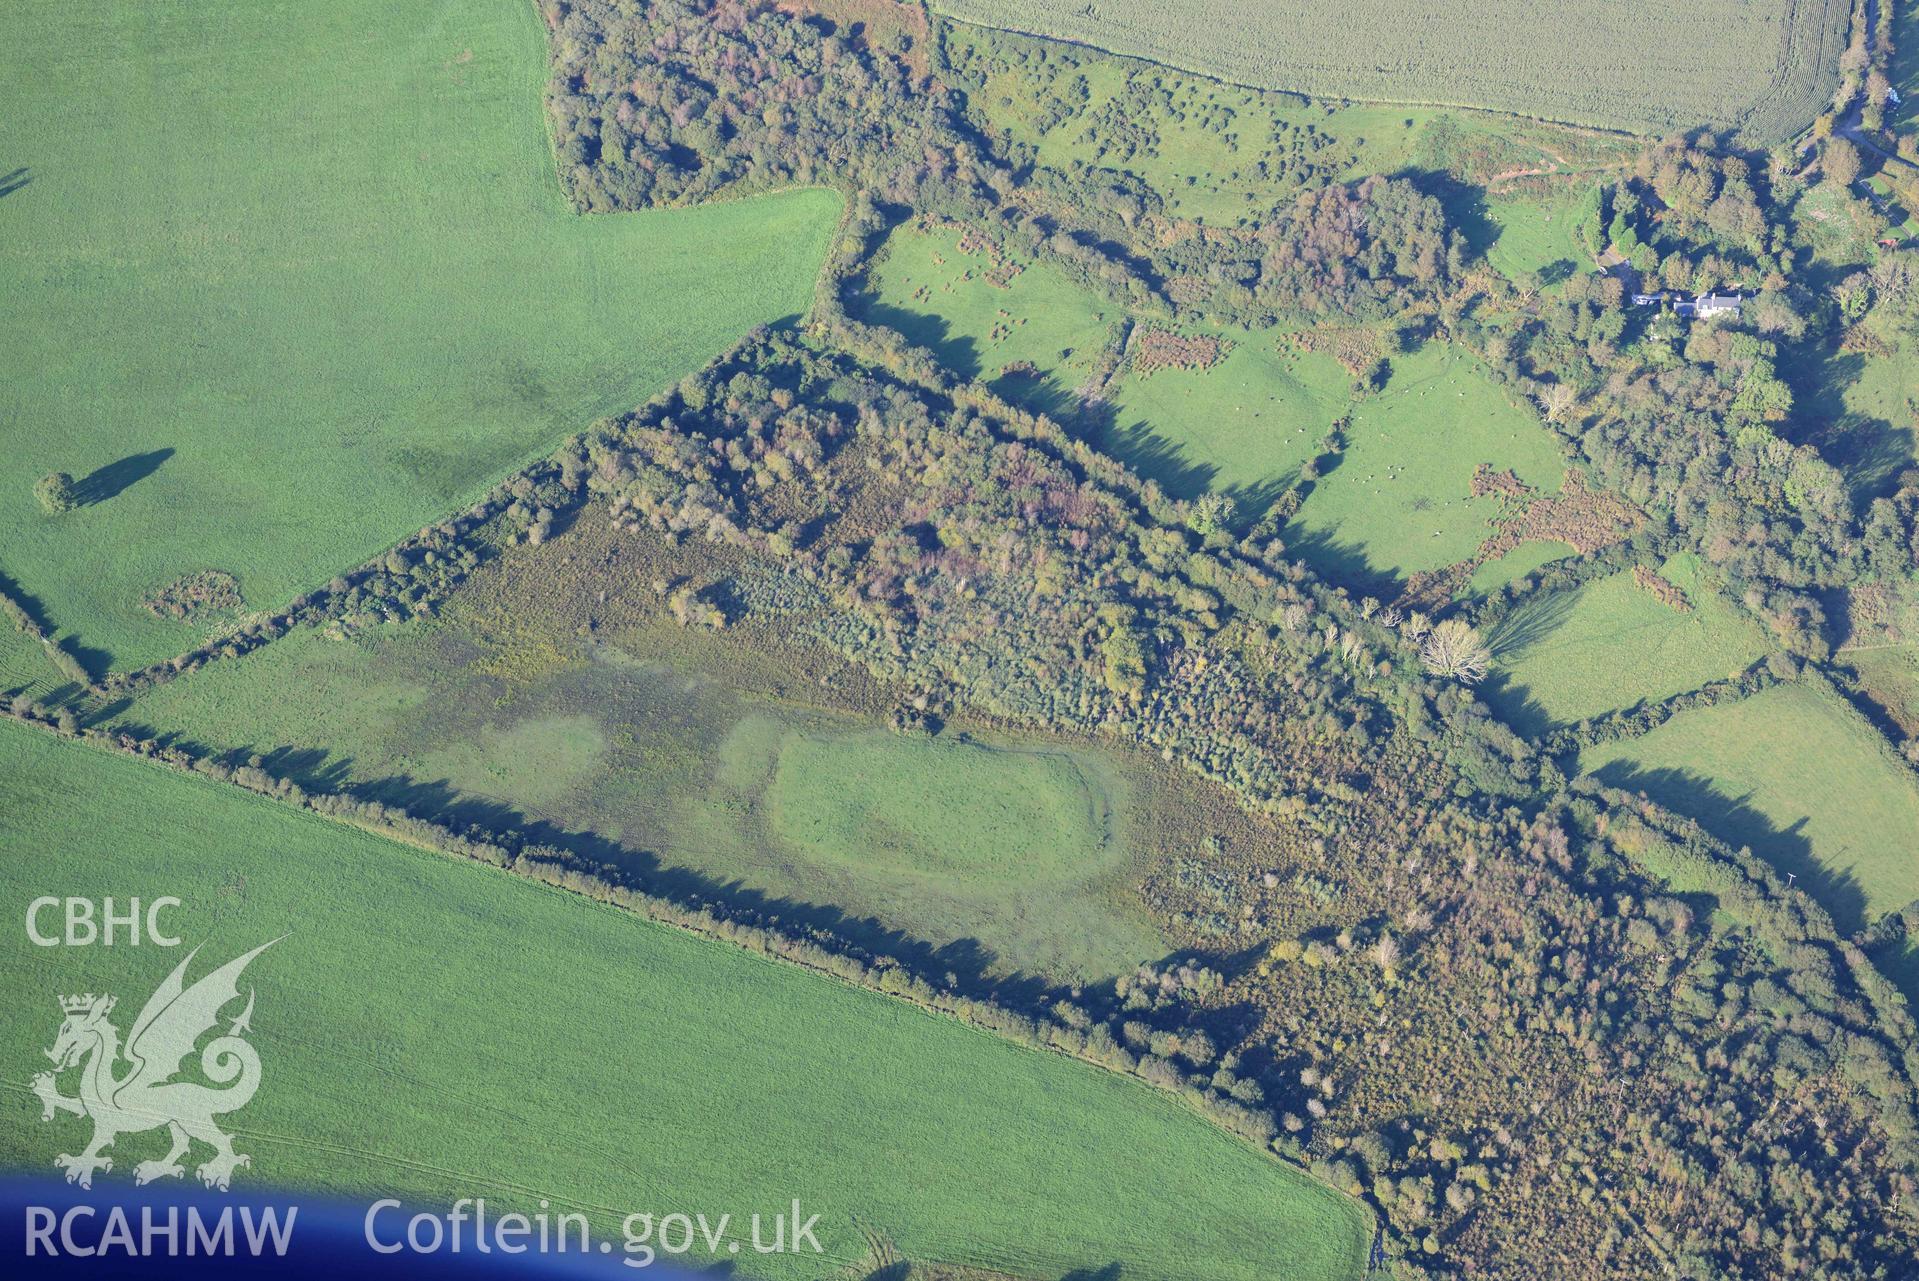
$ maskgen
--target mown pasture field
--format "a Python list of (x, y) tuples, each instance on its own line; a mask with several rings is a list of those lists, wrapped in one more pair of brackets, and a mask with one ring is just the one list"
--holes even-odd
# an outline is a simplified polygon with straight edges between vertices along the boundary
[[(231, 1127), (252, 1162), (235, 1184), (398, 1196), (429, 1205), (482, 1194), (498, 1206), (579, 1208), (607, 1235), (631, 1211), (768, 1214), (800, 1197), (827, 1255), (746, 1256), (746, 1276), (816, 1276), (856, 1265), (869, 1250), (853, 1216), (911, 1258), (1038, 1276), (1119, 1265), (1127, 1275), (1204, 1279), (1349, 1278), (1359, 1274), (1371, 1227), (1360, 1206), (1218, 1130), (1165, 1093), (1058, 1056), (1033, 1051), (867, 991), (493, 871), (408, 848), (227, 787), (103, 753), (7, 722), (0, 724), (0, 894), (15, 921), (37, 894), (179, 896), (178, 933), (205, 946), (194, 973), (281, 935), (245, 974), (257, 997), (250, 1038), (267, 1069), (260, 1091)], [(118, 995), (122, 1030), (181, 954), (153, 948), (38, 949), (16, 929), (0, 954), (8, 1000), (0, 1025), (11, 1105), (0, 1116), (0, 1165), (39, 1172), (83, 1140), (78, 1117), (48, 1126), (24, 1090), (60, 1022), (59, 993), (90, 990)], [(162, 1136), (121, 1137), (112, 1180), (165, 1146)]]
[[(804, 312), (839, 206), (821, 190), (694, 210), (582, 218), (562, 199), (542, 118), (546, 31), (526, 0), (459, 0), (400, 8), (367, 0), (298, 7), (68, 5), (24, 0), (0, 11), (0, 77), (9, 88), (0, 170), (21, 167), (24, 180), (0, 200), (0, 443), (0, 564), (65, 628), (124, 667), (173, 655), (234, 615), (232, 608), (179, 619), (151, 614), (142, 599), (184, 576), (217, 569), (237, 579), (244, 609), (274, 608), (434, 519), (597, 416), (630, 407), (707, 361), (755, 325)], [(85, 505), (57, 518), (44, 515), (31, 493), (36, 478), (58, 469), (77, 477)]]
[(1579, 768), (1617, 786), (1644, 792), (1679, 812), (1697, 816), (1707, 829), (1796, 875), (1799, 884), (1830, 910), (1845, 933), (1919, 898), (1919, 855), (1912, 838), (1919, 829), (1919, 786), (1908, 767), (1892, 757), (1883, 737), (1833, 692), (1811, 684), (1781, 684), (1744, 700), (1683, 713), (1643, 737), (1598, 745), (1580, 754)]
[(1115, 851), (1109, 790), (1072, 752), (987, 746), (950, 737), (905, 737), (883, 730), (812, 734), (759, 717), (738, 724), (721, 747), (726, 782), (749, 794), (761, 795), (775, 839), (842, 866), (878, 868), (932, 878), (965, 877), (1003, 878), (1036, 883), (1083, 877)]
[(1111, 392), (1111, 419), (1094, 443), (1156, 481), (1175, 497), (1190, 498), (1211, 490), (1243, 497), (1251, 515), (1263, 508), (1276, 489), (1294, 483), (1302, 466), (1322, 451), (1326, 434), (1351, 403), (1351, 376), (1329, 355), (1296, 350), (1267, 331), (1222, 328), (1203, 332), (1225, 344), (1223, 359), (1208, 368), (1162, 368), (1149, 373), (1125, 369)]
[(1344, 448), (1335, 465), (1317, 482), (1285, 536), (1297, 551), (1351, 582), (1378, 583), (1470, 559), (1490, 533), (1501, 506), (1497, 498), (1472, 496), (1472, 477), (1481, 464), (1515, 472), (1523, 483), (1549, 494), (1564, 485), (1565, 466), (1558, 441), (1529, 408), (1515, 405), (1466, 353), (1448, 344), (1430, 341), (1412, 353), (1391, 358), (1392, 374), (1382, 391), (1353, 405)]
[[(690, 875), (803, 910), (829, 909), (937, 947), (958, 945), (987, 954), (991, 969), (1041, 971), (1066, 979), (1115, 975), (1171, 951), (1139, 905), (1135, 790), (1116, 761), (1085, 746), (1018, 740), (957, 725), (937, 738), (879, 730), (886, 705), (839, 659), (757, 634), (729, 633), (726, 644), (684, 631), (642, 585), (651, 572), (630, 568), (636, 548), (594, 513), (541, 549), (519, 548), (457, 593), (434, 623), (376, 627), (345, 640), (303, 629), (240, 658), (221, 661), (142, 696), (121, 718), (219, 750), (261, 755), (316, 786), (348, 786), (432, 812), (581, 834), (596, 858)], [(578, 635), (574, 603), (592, 601), (607, 586), (593, 641)], [(616, 544), (630, 570), (615, 581), (594, 570)], [(847, 697), (828, 698), (819, 678)]]
[(1698, 558), (1685, 553), (1666, 562), (1658, 572), (1685, 593), (1693, 608), (1683, 612), (1659, 600), (1635, 582), (1631, 571), (1623, 571), (1570, 591), (1548, 593), (1523, 602), (1488, 638), (1496, 663), (1488, 699), (1521, 732), (1532, 733), (1677, 695), (1743, 671), (1767, 652), (1760, 629), (1700, 580)]
[(0, 697), (9, 699), (17, 694), (40, 699), (66, 684), (39, 641), (0, 620)]
[(936, 10), (961, 21), (1085, 44), (1250, 86), (1335, 98), (1475, 107), (1643, 133), (1707, 126), (1737, 127), (1761, 144), (1780, 141), (1810, 123), (1837, 87), (1850, 7), (1841, 0), (1803, 0), (1780, 7), (1716, 0), (1685, 6), (1589, 1), (1543, 9), (1524, 0), (1489, 0), (1468, 10), (1376, 0), (1333, 6), (1308, 0), (1280, 0), (1250, 11), (1209, 0), (1091, 5), (1062, 0), (937, 0)]

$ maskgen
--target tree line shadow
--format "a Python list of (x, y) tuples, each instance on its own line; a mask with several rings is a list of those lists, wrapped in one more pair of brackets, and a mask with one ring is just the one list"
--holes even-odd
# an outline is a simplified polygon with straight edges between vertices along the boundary
[(1645, 795), (1672, 811), (1695, 818), (1705, 830), (1736, 847), (1744, 846), (1780, 872), (1795, 877), (1795, 883), (1828, 911), (1843, 934), (1855, 933), (1867, 923), (1867, 897), (1857, 877), (1848, 870), (1831, 868), (1820, 862), (1804, 829), (1807, 820), (1801, 818), (1783, 829), (1750, 804), (1753, 794), (1730, 795), (1716, 781), (1697, 771), (1674, 767), (1648, 768), (1617, 760), (1593, 772), (1606, 785)]
[(1339, 537), (1334, 531), (1301, 527), (1296, 521), (1286, 526), (1281, 535), (1289, 556), (1303, 561), (1322, 577), (1358, 595), (1389, 601), (1398, 597), (1406, 584), (1396, 573), (1375, 563), (1361, 543)]
[[(57, 637), (57, 629), (41, 601), (24, 590), (17, 581), (0, 570), (0, 592), (11, 598), (45, 635), (56, 638), (53, 643), (77, 661), (91, 679), (97, 680), (112, 667), (113, 657), (109, 651), (82, 644), (72, 637)], [(69, 682), (55, 687), (38, 701), (57, 707), (62, 706), (86, 692), (80, 684)], [(3, 691), (9, 694), (20, 692), (25, 686)]]
[[(353, 757), (324, 749), (298, 746), (215, 748), (191, 738), (132, 721), (114, 722), (131, 704), (124, 699), (97, 709), (88, 719), (89, 725), (118, 728), (168, 747), (183, 748), (236, 769), (256, 759), (268, 774), (293, 780), (308, 792), (340, 794), (360, 802), (379, 802), (458, 831), (519, 833), (527, 844), (560, 849), (589, 867), (606, 868), (619, 883), (691, 907), (710, 905), (746, 921), (758, 921), (797, 936), (820, 935), (899, 962), (911, 971), (972, 999), (987, 1000), (1027, 1015), (1051, 1017), (1053, 1003), (1065, 999), (1096, 1010), (1117, 1005), (1116, 979), (1075, 984), (1040, 974), (1000, 969), (997, 954), (975, 937), (935, 945), (868, 916), (857, 916), (838, 907), (769, 893), (732, 878), (719, 878), (673, 863), (656, 850), (623, 844), (590, 831), (573, 830), (530, 815), (508, 803), (464, 793), (445, 779), (425, 780), (403, 772), (370, 779), (356, 776)], [(1209, 1030), (1242, 1025), (1246, 1011), (1208, 1011)], [(1221, 959), (1190, 951), (1171, 954), (1161, 965), (1192, 961), (1221, 968)]]
[[(1568, 620), (1576, 602), (1577, 590), (1560, 590), (1535, 595), (1525, 600), (1489, 630), (1485, 640), (1496, 664), (1512, 663), (1561, 629)], [(1496, 670), (1480, 688), (1482, 696), (1514, 730), (1528, 737), (1538, 737), (1554, 727), (1555, 719), (1528, 686), (1516, 680), (1510, 671)]]
[(1866, 376), (1867, 358), (1863, 353), (1840, 350), (1822, 335), (1790, 349), (1780, 371), (1793, 390), (1794, 406), (1789, 426), (1794, 442), (1812, 444), (1823, 459), (1841, 471), (1856, 502), (1864, 503), (1892, 492), (1901, 471), (1915, 464), (1915, 434), (1911, 421), (1903, 426), (1889, 419), (1858, 411), (1846, 405), (1846, 393)]
[(945, 367), (968, 380), (982, 381), (997, 395), (1020, 408), (1052, 419), (1078, 438), (1130, 468), (1139, 478), (1154, 480), (1169, 497), (1188, 501), (1216, 491), (1234, 502), (1239, 527), (1252, 526), (1295, 481), (1288, 475), (1248, 484), (1219, 485), (1217, 466), (1191, 458), (1185, 446), (1162, 435), (1144, 420), (1121, 424), (1118, 408), (1107, 400), (1083, 401), (1077, 389), (1065, 386), (1055, 375), (1043, 371), (1003, 373), (985, 370), (977, 341), (969, 336), (954, 336), (950, 322), (936, 314), (919, 312), (880, 301), (869, 294), (858, 300), (860, 320), (891, 329), (928, 351)]

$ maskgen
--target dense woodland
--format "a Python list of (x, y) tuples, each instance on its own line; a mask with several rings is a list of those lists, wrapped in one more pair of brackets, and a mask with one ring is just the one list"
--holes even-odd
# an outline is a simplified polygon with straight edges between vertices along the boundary
[[(555, 53), (550, 101), (563, 181), (583, 210), (632, 209), (809, 182), (844, 188), (850, 214), (806, 330), (760, 333), (650, 406), (598, 427), (477, 504), (279, 613), (95, 692), (117, 698), (308, 625), (427, 616), (482, 561), (588, 510), (637, 541), (728, 548), (735, 568), (665, 586), (689, 628), (771, 619), (858, 662), (900, 695), (899, 730), (934, 733), (944, 706), (1159, 754), (1216, 784), (1264, 835), (1194, 850), (1146, 886), (1148, 903), (1191, 950), (1108, 989), (982, 995), (843, 945), (658, 895), (503, 832), (460, 831), (145, 739), (119, 745), (763, 947), (1180, 1090), (1226, 1125), (1375, 1206), (1403, 1277), (1909, 1277), (1919, 1236), (1919, 1038), (1905, 1004), (1820, 909), (1763, 863), (1644, 801), (1564, 777), (1565, 742), (1528, 742), (1474, 698), (1465, 629), (1345, 591), (1290, 557), (1269, 516), (1169, 498), (1053, 421), (1011, 407), (842, 307), (877, 236), (915, 213), (966, 219), (1133, 307), (1249, 325), (1296, 317), (1394, 323), (1406, 342), (1441, 333), (1484, 355), (1499, 378), (1531, 397), (1599, 481), (1646, 517), (1628, 542), (1541, 575), (1474, 612), (1485, 626), (1525, 591), (1620, 568), (1630, 556), (1691, 548), (1778, 639), (1779, 660), (1691, 698), (1752, 691), (1830, 653), (1848, 591), (1906, 591), (1919, 550), (1919, 474), (1860, 496), (1812, 442), (1792, 440), (1781, 350), (1876, 319), (1907, 327), (1919, 316), (1912, 255), (1888, 254), (1860, 280), (1812, 280), (1792, 250), (1794, 200), (1810, 179), (1792, 157), (1746, 155), (1703, 136), (1656, 146), (1607, 187), (1589, 237), (1668, 289), (1743, 287), (1755, 297), (1740, 325), (1687, 326), (1662, 309), (1622, 307), (1623, 273), (1512, 283), (1472, 261), (1434, 191), (1405, 176), (1338, 184), (1303, 164), (1298, 193), (1231, 233), (1178, 225), (1149, 186), (1116, 170), (1045, 171), (985, 139), (915, 9), (865, 33), (768, 4), (545, 0)], [(91, 735), (82, 712), (21, 699), (13, 713)], [(1585, 736), (1643, 731), (1626, 716)]]

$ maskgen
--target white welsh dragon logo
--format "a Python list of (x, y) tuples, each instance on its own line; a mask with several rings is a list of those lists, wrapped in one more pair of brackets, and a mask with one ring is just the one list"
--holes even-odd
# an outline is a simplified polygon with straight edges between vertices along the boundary
[[(112, 1159), (101, 1154), (121, 1135), (167, 1126), (172, 1144), (164, 1158), (139, 1162), (134, 1171), (137, 1184), (184, 1174), (180, 1161), (195, 1139), (214, 1148), (214, 1155), (195, 1171), (205, 1185), (226, 1190), (235, 1168), (250, 1164), (250, 1157), (234, 1152), (230, 1137), (214, 1124), (214, 1115), (232, 1112), (250, 1102), (262, 1078), (258, 1054), (240, 1034), (249, 1030), (254, 1001), (250, 988), (245, 1009), (231, 1021), (227, 1034), (209, 1040), (200, 1055), (200, 1070), (220, 1089), (189, 1081), (171, 1081), (202, 1036), (217, 1025), (220, 1009), (239, 997), (237, 982), (244, 967), (277, 939), (237, 958), (186, 987), (182, 980), (198, 948), (188, 954), (149, 999), (135, 1021), (122, 1050), (118, 1029), (107, 1019), (116, 1004), (112, 995), (61, 997), (64, 1020), (48, 1056), (56, 1069), (35, 1076), (32, 1088), (43, 1104), (43, 1121), (62, 1111), (92, 1118), (95, 1127), (92, 1140), (79, 1156), (62, 1154), (54, 1161), (70, 1181), (89, 1188), (95, 1170), (112, 1171)], [(83, 1064), (77, 1098), (58, 1093), (57, 1074)]]

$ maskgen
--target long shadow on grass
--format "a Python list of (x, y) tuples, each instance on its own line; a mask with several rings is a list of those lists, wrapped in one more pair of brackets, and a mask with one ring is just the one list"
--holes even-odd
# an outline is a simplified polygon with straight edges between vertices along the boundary
[(1088, 438), (1091, 444), (1124, 463), (1142, 478), (1156, 480), (1167, 495), (1180, 499), (1192, 499), (1210, 491), (1218, 469), (1212, 465), (1189, 460), (1183, 447), (1157, 434), (1144, 421), (1121, 426), (1114, 423), (1098, 436)]
[(1577, 265), (1572, 259), (1560, 258), (1547, 264), (1538, 271), (1542, 286), (1550, 287), (1569, 279), (1577, 272)]
[[(1546, 592), (1519, 605), (1488, 634), (1487, 643), (1496, 664), (1512, 663), (1523, 657), (1529, 650), (1554, 634), (1565, 624), (1576, 602), (1577, 590)], [(1553, 718), (1527, 685), (1517, 682), (1510, 672), (1498, 671), (1482, 688), (1482, 696), (1512, 728), (1527, 736), (1538, 736), (1553, 726)]]
[(1576, 603), (1577, 589), (1551, 592), (1530, 599), (1514, 608), (1488, 635), (1487, 644), (1495, 659), (1504, 662), (1514, 661), (1558, 631), (1568, 619)]
[(1876, 969), (1903, 994), (1914, 1008), (1919, 1008), (1919, 941), (1904, 938), (1882, 943), (1867, 950)]
[(1140, 479), (1156, 481), (1169, 497), (1189, 500), (1214, 491), (1233, 499), (1241, 525), (1252, 525), (1292, 483), (1290, 475), (1248, 485), (1220, 486), (1217, 467), (1188, 458), (1185, 447), (1162, 436), (1143, 420), (1121, 426), (1116, 407), (1109, 401), (1086, 402), (1052, 376), (1012, 375), (991, 380), (989, 386), (1006, 400), (1032, 412), (1050, 417), (1089, 445), (1130, 468)]
[(1845, 394), (1866, 375), (1867, 358), (1861, 353), (1837, 351), (1824, 337), (1788, 350), (1781, 371), (1794, 392), (1794, 410), (1789, 427), (1794, 441), (1814, 445), (1823, 459), (1841, 470), (1856, 500), (1862, 503), (1891, 492), (1901, 471), (1915, 462), (1912, 433), (1887, 419), (1854, 411), (1845, 404)]
[(1488, 214), (1484, 190), (1478, 186), (1464, 182), (1448, 171), (1409, 166), (1395, 173), (1391, 177), (1409, 181), (1424, 194), (1438, 200), (1444, 208), (1448, 223), (1456, 229), (1476, 256), (1483, 257), (1498, 240), (1503, 230)]
[(856, 317), (866, 323), (891, 329), (905, 337), (912, 344), (932, 352), (941, 365), (969, 381), (981, 377), (982, 367), (977, 341), (970, 337), (953, 337), (951, 325), (945, 318), (933, 314), (918, 312), (881, 302), (869, 296), (856, 301), (853, 310)]
[(1306, 529), (1294, 522), (1285, 527), (1281, 535), (1289, 555), (1302, 560), (1323, 577), (1360, 595), (1372, 596), (1381, 600), (1392, 600), (1400, 595), (1405, 583), (1392, 571), (1380, 568), (1367, 555), (1362, 545), (1340, 539), (1331, 532)]
[(24, 166), (4, 175), (0, 175), (0, 199), (13, 194), (28, 185), (32, 180), (31, 171)]
[(1122, 1263), (1116, 1261), (1099, 1268), (1089, 1268), (1077, 1269), (1062, 1276), (1060, 1281), (1122, 1281), (1123, 1273)]
[(92, 505), (105, 502), (117, 496), (133, 485), (153, 475), (176, 451), (170, 447), (127, 456), (97, 469), (76, 483), (73, 494), (80, 505)]
[[(0, 593), (12, 599), (36, 626), (52, 637), (57, 630), (39, 599), (25, 592), (17, 582), (0, 571)], [(82, 645), (69, 637), (56, 639), (54, 643), (77, 661), (90, 678), (97, 679), (112, 667), (112, 654), (108, 651)], [(57, 701), (39, 700), (50, 706), (58, 706), (79, 691), (75, 685), (72, 692), (62, 695)]]
[(1632, 792), (1641, 792), (1672, 811), (1695, 818), (1709, 832), (1735, 846), (1744, 846), (1782, 873), (1796, 877), (1796, 885), (1827, 909), (1843, 934), (1856, 932), (1866, 924), (1866, 897), (1856, 877), (1849, 872), (1829, 868), (1819, 862), (1807, 837), (1803, 833), (1803, 819), (1782, 830), (1749, 803), (1751, 795), (1731, 796), (1713, 780), (1695, 771), (1675, 768), (1645, 769), (1617, 760), (1595, 771), (1595, 776), (1608, 785)]
[(1545, 706), (1538, 700), (1529, 686), (1518, 682), (1508, 672), (1497, 672), (1478, 688), (1479, 697), (1514, 731), (1527, 738), (1539, 738), (1557, 726), (1557, 722)]

